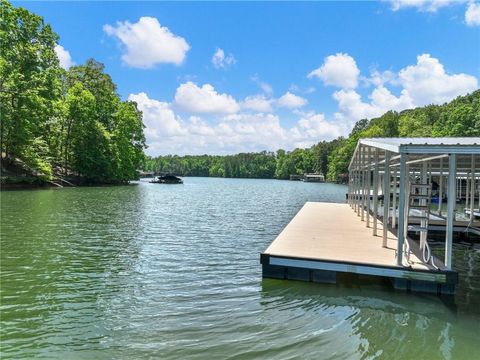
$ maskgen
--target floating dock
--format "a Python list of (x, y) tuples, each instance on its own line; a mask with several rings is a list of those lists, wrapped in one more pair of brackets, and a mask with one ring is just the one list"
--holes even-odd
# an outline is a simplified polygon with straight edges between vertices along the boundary
[[(336, 283), (338, 273), (345, 273), (375, 276), (390, 279), (395, 288), (441, 294), (452, 294), (459, 277), (453, 266), (453, 233), (456, 227), (462, 226), (480, 233), (480, 224), (475, 218), (475, 210), (480, 207), (480, 138), (368, 138), (359, 140), (349, 165), (347, 204), (307, 203), (261, 256), (264, 277)], [(434, 226), (445, 232), (445, 252), (443, 262), (434, 255), (429, 245), (429, 232)], [(469, 218), (459, 222), (455, 211), (457, 195), (465, 198), (465, 209), (469, 211)], [(419, 242), (408, 237), (411, 233), (419, 235)], [(446, 209), (441, 208), (445, 197)], [(432, 199), (439, 199), (434, 205)]]
[(451, 294), (458, 279), (457, 273), (446, 269), (440, 259), (434, 259), (434, 263), (440, 269), (436, 269), (430, 264), (426, 264), (420, 260), (420, 252), (418, 246), (414, 241), (409, 242), (412, 252), (409, 259), (410, 267), (396, 265), (397, 238), (390, 230), (387, 237), (387, 246), (382, 248), (382, 237), (372, 235), (372, 229), (366, 227), (359, 216), (346, 204), (307, 202), (292, 220), (261, 256), (263, 277), (329, 283), (336, 283), (338, 273), (350, 273), (390, 278), (395, 288), (407, 290)]

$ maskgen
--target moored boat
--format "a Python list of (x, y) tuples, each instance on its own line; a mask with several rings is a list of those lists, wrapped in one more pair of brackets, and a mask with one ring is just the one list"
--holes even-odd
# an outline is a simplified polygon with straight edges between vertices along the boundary
[(151, 183), (170, 184), (182, 184), (183, 182), (184, 181), (180, 178), (176, 176), (170, 174), (166, 174), (166, 175), (159, 176), (155, 178), (153, 178), (155, 179), (149, 182)]

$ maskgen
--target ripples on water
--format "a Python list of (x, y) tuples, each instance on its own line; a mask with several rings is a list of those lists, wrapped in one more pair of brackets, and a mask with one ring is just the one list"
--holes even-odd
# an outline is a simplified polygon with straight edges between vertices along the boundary
[(185, 185), (159, 185), (142, 182), (132, 186), (5, 192), (1, 193), (1, 358), (74, 358), (251, 359), (255, 358), (302, 359), (369, 359), (378, 358), (471, 359), (477, 354), (480, 325), (480, 252), (459, 244), (455, 249), (455, 261), (461, 272), (462, 281), (456, 296), (457, 310), (447, 307), (439, 297), (394, 292), (384, 284), (365, 281), (360, 285), (354, 282), (336, 286), (261, 279), (260, 254), (306, 201), (344, 202), (345, 187), (335, 185), (263, 180), (185, 178)]

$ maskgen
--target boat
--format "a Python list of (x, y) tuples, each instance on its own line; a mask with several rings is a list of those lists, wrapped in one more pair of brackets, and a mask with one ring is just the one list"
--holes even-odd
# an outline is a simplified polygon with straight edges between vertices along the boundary
[(183, 180), (180, 178), (176, 176), (169, 174), (165, 174), (167, 175), (162, 175), (155, 178), (151, 181), (149, 182), (151, 183), (170, 184), (183, 184)]

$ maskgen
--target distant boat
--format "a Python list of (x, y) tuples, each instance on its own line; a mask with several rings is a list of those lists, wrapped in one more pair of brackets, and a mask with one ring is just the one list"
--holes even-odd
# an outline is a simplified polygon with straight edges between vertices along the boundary
[(150, 183), (170, 184), (182, 184), (183, 182), (184, 181), (180, 178), (176, 176), (169, 174), (165, 175), (164, 175), (156, 177), (154, 180), (150, 181)]

